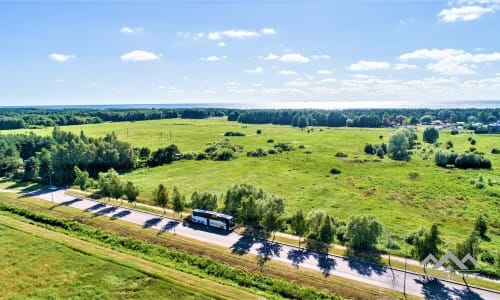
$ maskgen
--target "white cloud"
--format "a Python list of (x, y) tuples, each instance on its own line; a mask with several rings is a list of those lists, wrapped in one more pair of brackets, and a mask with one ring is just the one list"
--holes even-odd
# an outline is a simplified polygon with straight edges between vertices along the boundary
[(435, 72), (440, 73), (447, 75), (471, 75), (477, 73), (472, 69), (476, 68), (476, 64), (459, 64), (451, 59), (443, 59), (445, 60), (440, 60), (435, 63), (431, 63), (427, 65), (428, 69)]
[(332, 73), (332, 71), (328, 70), (321, 69), (317, 71), (316, 74), (321, 75), (331, 75)]
[(218, 40), (224, 38), (242, 39), (244, 38), (255, 37), (259, 36), (259, 33), (251, 31), (245, 30), (235, 29), (230, 30), (211, 32), (208, 33), (208, 39), (213, 40)]
[(220, 42), (216, 45), (220, 47), (225, 47), (227, 44), (224, 42)]
[(189, 77), (188, 76), (184, 76), (183, 79), (185, 80), (189, 80)]
[(286, 76), (290, 76), (297, 75), (297, 72), (292, 70), (282, 70), (276, 73), (279, 75)]
[(220, 32), (209, 32), (207, 38), (211, 40), (217, 40), (222, 39), (222, 36)]
[(254, 87), (261, 87), (264, 85), (261, 83), (252, 83), (251, 86)]
[(493, 13), (498, 9), (498, 6), (481, 6), (471, 5), (469, 6), (454, 7), (449, 9), (443, 9), (438, 15), (441, 19), (443, 21), (448, 23), (460, 21), (464, 21), (464, 22), (476, 20), (486, 14)]
[(270, 53), (266, 56), (265, 57), (261, 56), (257, 57), (260, 59), (267, 60), (275, 60), (279, 58), (279, 56), (273, 53)]
[(488, 63), (500, 61), (500, 52), (495, 52), (487, 54), (481, 53), (475, 55), (460, 49), (434, 49), (430, 50), (426, 49), (420, 49), (413, 52), (403, 54), (398, 58), (403, 61), (413, 60), (417, 59), (434, 61), (434, 63), (429, 63), (426, 67), (430, 70), (447, 75), (468, 75), (477, 73), (473, 70), (477, 67), (477, 64), (484, 63)]
[(120, 32), (124, 34), (130, 34), (139, 33), (143, 31), (143, 29), (139, 27), (132, 28), (130, 27), (125, 26), (121, 28)]
[(395, 64), (393, 68), (396, 70), (414, 69), (418, 68), (417, 67), (416, 65), (410, 64)]
[(200, 60), (205, 61), (213, 62), (215, 61), (219, 61), (219, 60), (227, 58), (227, 56), (223, 56), (219, 57), (220, 56), (211, 55), (213, 56), (201, 57), (200, 56)]
[(284, 84), (284, 85), (288, 87), (292, 87), (297, 88), (306, 87), (310, 85), (310, 83), (305, 81), (289, 81)]
[(321, 54), (319, 55), (313, 55), (312, 54), (311, 59), (330, 59), (330, 56), (326, 54)]
[(121, 55), (121, 60), (124, 61), (129, 61), (133, 62), (146, 61), (156, 60), (163, 55), (160, 54), (158, 55), (152, 52), (150, 52), (142, 50), (135, 50), (128, 53)]
[(53, 53), (49, 55), (48, 54), (49, 59), (59, 62), (66, 62), (68, 61), (76, 58), (76, 56), (72, 54), (65, 54)]
[(261, 67), (257, 67), (254, 69), (249, 69), (243, 71), (246, 73), (261, 73), (263, 72), (263, 68)]
[(330, 83), (337, 82), (337, 79), (335, 78), (325, 78), (320, 80), (319, 79), (319, 83)]
[(275, 35), (277, 33), (275, 29), (273, 28), (262, 28), (261, 31), (262, 34), (267, 35)]
[(309, 62), (309, 58), (305, 57), (298, 53), (289, 53), (282, 55), (279, 59), (280, 61), (290, 63), (307, 63)]
[(387, 69), (391, 67), (390, 63), (382, 61), (359, 61), (359, 62), (355, 64), (351, 64), (348, 68), (349, 70), (354, 71), (365, 71), (376, 70)]
[(183, 93), (184, 91), (184, 90), (176, 88), (175, 86), (169, 86), (161, 85), (157, 87), (158, 89), (159, 90), (164, 91), (170, 93)]

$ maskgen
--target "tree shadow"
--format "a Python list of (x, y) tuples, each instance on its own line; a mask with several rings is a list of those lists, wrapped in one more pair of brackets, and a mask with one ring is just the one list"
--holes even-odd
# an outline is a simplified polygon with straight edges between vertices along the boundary
[(259, 248), (257, 250), (258, 255), (264, 257), (269, 258), (274, 256), (276, 257), (280, 257), (280, 253), (282, 248), (282, 244), (267, 242), (269, 241), (266, 240), (262, 241), (262, 246)]
[(326, 253), (315, 253), (315, 256), (318, 262), (318, 266), (321, 270), (324, 275), (328, 276), (333, 269), (335, 269), (335, 268), (337, 264), (335, 260)]
[(97, 204), (96, 204), (90, 207), (85, 209), (84, 211), (87, 212), (94, 211), (102, 208), (106, 206), (105, 204), (99, 203)]
[(145, 221), (144, 225), (143, 223), (143, 228), (150, 228), (156, 225), (161, 222), (163, 218), (159, 217), (155, 217)]
[(376, 253), (372, 253), (360, 252), (352, 249), (348, 249), (347, 253), (346, 253), (349, 258), (348, 261), (349, 268), (357, 272), (362, 275), (369, 276), (376, 274), (381, 275), (387, 272), (387, 268), (376, 262), (380, 261), (380, 254)]
[(455, 288), (451, 288), (447, 287), (443, 284), (437, 279), (425, 280), (416, 279), (415, 282), (422, 284), (422, 290), (425, 299), (460, 299), (477, 300), (484, 299), (480, 295), (473, 291), (468, 287), (461, 290)]
[(253, 245), (255, 244), (256, 240), (257, 239), (253, 237), (248, 235), (241, 235), (237, 242), (233, 244), (230, 248), (234, 250), (231, 251), (236, 254), (241, 255), (248, 253)]
[(290, 250), (287, 255), (287, 259), (291, 261), (293, 266), (297, 268), (298, 268), (300, 264), (304, 262), (311, 254), (311, 252), (307, 250), (303, 249), (292, 249), (294, 250)]
[(50, 207), (49, 210), (51, 210), (58, 207), (63, 206), (70, 206), (75, 203), (82, 201), (82, 199), (80, 198), (75, 198), (73, 199), (59, 203)]
[(169, 231), (179, 225), (180, 223), (179, 221), (175, 221), (171, 220), (165, 224), (160, 230), (159, 234)]
[(108, 207), (107, 207), (98, 211), (93, 214), (93, 217), (96, 217), (101, 215), (105, 215), (111, 213), (112, 213), (118, 209), (118, 207), (112, 206)]
[(130, 212), (132, 211), (127, 210), (123, 210), (114, 214), (110, 217), (111, 220), (115, 220), (119, 218), (122, 218), (132, 213)]

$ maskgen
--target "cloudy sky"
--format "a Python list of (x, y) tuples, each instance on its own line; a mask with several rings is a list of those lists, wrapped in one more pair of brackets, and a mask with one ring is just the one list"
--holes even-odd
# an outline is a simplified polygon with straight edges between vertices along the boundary
[(287, 1), (268, 2), (197, 1), (77, 3), (65, 2), (0, 2), (0, 105), (20, 105), (170, 103), (269, 103), (291, 101), (327, 102), (358, 101), (369, 103), (387, 102), (420, 104), (462, 100), (500, 100), (500, 0), (402, 1)]

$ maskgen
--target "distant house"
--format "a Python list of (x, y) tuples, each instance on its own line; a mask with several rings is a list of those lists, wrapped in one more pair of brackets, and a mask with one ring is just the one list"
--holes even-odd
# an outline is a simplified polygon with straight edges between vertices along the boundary
[(487, 125), (487, 129), (488, 133), (500, 133), (500, 122), (495, 122), (497, 123), (491, 123)]

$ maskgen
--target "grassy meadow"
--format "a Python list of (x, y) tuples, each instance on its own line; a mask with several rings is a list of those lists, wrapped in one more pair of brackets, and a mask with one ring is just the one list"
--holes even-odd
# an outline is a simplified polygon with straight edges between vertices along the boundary
[[(166, 275), (160, 276), (148, 274), (146, 265), (135, 268), (130, 266), (134, 260), (123, 254), (102, 251), (103, 249), (85, 242), (79, 241), (54, 232), (21, 222), (0, 214), (0, 270), (2, 299), (125, 299), (129, 298), (140, 299), (160, 298), (165, 299), (212, 299), (215, 295), (207, 289), (204, 293), (202, 288), (188, 289)], [(125, 264), (121, 259), (127, 260)]]
[[(462, 153), (471, 146), (467, 139), (471, 135), (478, 142), (474, 147), (492, 161), (493, 170), (467, 170), (439, 168), (434, 164), (433, 145), (422, 144), (409, 162), (400, 162), (365, 154), (363, 150), (366, 143), (388, 143), (389, 137), (395, 129), (325, 128), (317, 127), (302, 130), (288, 126), (260, 125), (245, 125), (220, 119), (196, 120), (171, 119), (151, 121), (114, 123), (61, 127), (78, 134), (82, 129), (89, 136), (103, 136), (107, 133), (115, 132), (119, 139), (130, 142), (134, 147), (148, 146), (153, 150), (175, 143), (182, 152), (192, 151), (201, 152), (211, 143), (224, 139), (224, 132), (237, 131), (247, 134), (242, 137), (227, 137), (232, 143), (242, 145), (244, 151), (233, 161), (185, 160), (154, 168), (143, 168), (123, 175), (124, 179), (133, 181), (141, 187), (141, 200), (150, 203), (152, 190), (160, 183), (165, 183), (170, 191), (174, 185), (189, 198), (193, 191), (205, 191), (221, 195), (234, 184), (249, 183), (262, 188), (268, 193), (284, 196), (287, 206), (287, 214), (302, 209), (306, 212), (316, 208), (326, 209), (334, 218), (345, 220), (351, 215), (368, 214), (377, 216), (386, 228), (386, 236), (393, 235), (397, 239), (424, 226), (428, 227), (433, 223), (438, 223), (445, 242), (449, 249), (458, 241), (463, 240), (473, 228), (474, 218), (483, 213), (488, 219), (488, 236), (491, 240), (482, 242), (481, 247), (493, 251), (500, 247), (500, 155), (491, 154), (491, 148), (500, 146), (500, 135), (474, 135), (463, 131), (454, 137), (447, 131), (441, 131), (439, 141), (444, 145), (449, 141), (453, 142), (455, 152)], [(268, 139), (273, 139), (274, 143), (291, 142), (296, 150), (258, 158), (246, 156), (246, 152), (262, 148), (266, 150), (273, 147), (273, 143), (267, 143)], [(469, 181), (483, 175), (486, 187), (479, 190)], [(33, 130), (38, 134), (50, 134), (52, 128)], [(340, 169), (343, 173), (336, 175), (329, 174), (332, 168)], [(338, 152), (346, 153), (348, 158), (339, 158), (334, 155)], [(2, 134), (28, 131), (2, 131)], [(419, 129), (419, 141), (422, 142), (422, 129)], [(488, 179), (495, 183), (488, 186)], [(255, 132), (261, 128), (261, 135)]]

